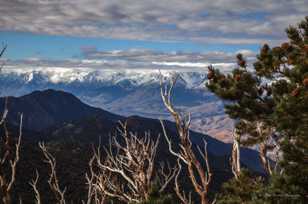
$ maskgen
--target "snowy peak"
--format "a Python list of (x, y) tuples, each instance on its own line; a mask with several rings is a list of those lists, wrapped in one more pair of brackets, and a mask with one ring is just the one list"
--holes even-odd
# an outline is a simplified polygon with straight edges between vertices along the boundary
[(166, 80), (176, 74), (180, 74), (180, 79), (178, 83), (185, 85), (188, 88), (197, 88), (205, 81), (205, 72), (187, 71), (175, 72), (171, 70), (166, 70), (136, 69), (117, 70), (103, 69), (79, 68), (46, 67), (38, 68), (22, 68), (6, 67), (3, 72), (0, 78), (8, 80), (20, 81), (22, 83), (50, 83), (54, 84), (83, 82), (81, 83), (99, 83), (107, 85), (136, 86), (152, 84), (158, 84), (162, 75)]

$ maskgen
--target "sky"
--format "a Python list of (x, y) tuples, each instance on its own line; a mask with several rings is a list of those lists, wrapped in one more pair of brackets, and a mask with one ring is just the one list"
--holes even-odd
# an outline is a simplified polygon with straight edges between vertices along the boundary
[(89, 59), (102, 60), (117, 60), (138, 61), (152, 60), (164, 62), (169, 62), (173, 60), (182, 62), (219, 61), (223, 62), (240, 51), (244, 52), (250, 57), (256, 53), (262, 44), (267, 43), (273, 46), (277, 45), (286, 40), (285, 29), (291, 24), (295, 25), (308, 14), (308, 0), (183, 0), (0, 0), (0, 43), (8, 45), (4, 58), (13, 61), (31, 61), (44, 60), (49, 62), (56, 61), (69, 61)]

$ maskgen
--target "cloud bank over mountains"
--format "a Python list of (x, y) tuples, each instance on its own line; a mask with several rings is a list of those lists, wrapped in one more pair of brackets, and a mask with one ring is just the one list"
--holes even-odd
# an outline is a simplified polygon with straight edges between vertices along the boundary
[(191, 53), (177, 52), (162, 52), (140, 49), (121, 50), (109, 51), (99, 51), (95, 48), (81, 48), (83, 55), (83, 57), (79, 59), (49, 60), (48, 59), (32, 58), (21, 60), (17, 60), (1, 59), (5, 66), (5, 70), (19, 70), (26, 69), (24, 70), (39, 68), (41, 69), (46, 68), (64, 68), (76, 70), (81, 68), (99, 70), (104, 70), (104, 69), (117, 71), (124, 70), (164, 70), (184, 72), (186, 71), (207, 72), (207, 66), (212, 65), (224, 72), (227, 72), (236, 66), (236, 62), (235, 55), (238, 53), (242, 53), (249, 62), (254, 60), (256, 53), (250, 50), (240, 50), (234, 53), (222, 52)]
[(286, 38), (283, 31), (290, 24), (296, 23), (307, 15), (308, 7), (307, 0), (261, 0), (257, 1), (237, 0), (192, 0), (188, 1), (180, 0), (138, 0), (133, 3), (129, 0), (114, 0), (110, 1), (94, 0), (2, 0), (0, 4), (0, 31), (14, 31), (38, 33), (53, 35), (92, 37), (100, 37), (116, 39), (148, 40), (153, 41), (186, 41), (207, 43), (236, 44), (257, 44), (268, 42), (275, 44)]

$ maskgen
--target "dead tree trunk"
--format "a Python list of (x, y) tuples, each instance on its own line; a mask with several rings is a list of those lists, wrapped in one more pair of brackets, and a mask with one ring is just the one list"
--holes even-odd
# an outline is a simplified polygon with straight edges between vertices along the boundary
[[(19, 131), (19, 135), (15, 144), (13, 144), (14, 142), (7, 128), (5, 120), (8, 112), (7, 107), (7, 101), (6, 99), (6, 103), (1, 121), (0, 120), (0, 125), (4, 125), (3, 126), (5, 134), (2, 141), (3, 146), (0, 159), (0, 190), (2, 198), (2, 202), (5, 204), (11, 204), (12, 202), (11, 192), (14, 184), (15, 183), (16, 175), (17, 164), (19, 161), (20, 155), (19, 157), (21, 141), (22, 133), (22, 126), (23, 116), (21, 113), (20, 118)], [(8, 171), (9, 169), (10, 173), (8, 175)]]
[[(199, 146), (198, 148), (199, 152), (203, 159), (203, 161), (199, 161), (195, 153), (192, 149), (193, 145), (190, 138), (190, 130), (189, 132), (191, 117), (190, 119), (190, 114), (184, 114), (174, 108), (171, 100), (173, 87), (175, 86), (178, 76), (177, 74), (170, 82), (169, 86), (164, 86), (161, 79), (161, 96), (165, 106), (170, 113), (173, 118), (175, 122), (179, 138), (180, 144), (179, 142), (180, 151), (174, 151), (172, 143), (167, 134), (163, 121), (161, 119), (161, 123), (163, 130), (163, 132), (169, 147), (169, 151), (178, 158), (179, 172), (182, 168), (181, 163), (185, 164), (188, 174), (194, 190), (199, 196), (201, 204), (209, 204), (208, 194), (209, 190), (209, 186), (212, 180), (212, 172), (210, 168), (207, 151), (207, 144), (204, 139), (204, 146), (203, 151)], [(188, 196), (184, 191), (180, 190), (180, 185), (178, 181), (178, 175), (175, 180), (175, 190), (177, 195), (183, 204), (188, 204), (192, 203), (191, 196), (191, 191)]]
[(233, 144), (232, 149), (231, 162), (231, 166), (232, 172), (235, 177), (235, 179), (238, 179), (240, 175), (241, 171), (240, 160), (240, 135), (235, 128), (233, 135)]

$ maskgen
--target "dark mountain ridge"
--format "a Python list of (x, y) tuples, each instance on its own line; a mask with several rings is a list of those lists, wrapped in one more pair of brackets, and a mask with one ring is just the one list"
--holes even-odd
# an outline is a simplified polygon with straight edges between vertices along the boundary
[[(71, 94), (66, 92), (57, 90), (48, 89), (44, 91), (35, 91), (29, 94), (19, 97), (7, 97), (8, 103), (7, 101), (9, 113), (8, 118), (8, 122), (13, 125), (18, 125), (19, 121), (18, 115), (23, 112), (24, 116), (24, 128), (35, 131), (41, 131), (47, 128), (60, 125), (63, 123), (77, 120), (92, 116), (96, 116), (100, 115), (111, 120), (117, 121), (122, 118), (122, 117), (103, 110), (98, 108), (95, 108), (81, 102), (78, 98)], [(6, 98), (2, 97), (0, 99), (0, 107), (2, 107), (2, 113)]]
[[(13, 126), (18, 126), (20, 113), (24, 113), (23, 128), (27, 130), (35, 132), (54, 140), (72, 138), (86, 142), (97, 142), (99, 137), (104, 137), (109, 138), (110, 133), (114, 132), (118, 125), (118, 121), (127, 121), (130, 129), (140, 133), (147, 131), (151, 132), (155, 135), (161, 134), (161, 125), (157, 119), (152, 119), (136, 116), (125, 117), (117, 115), (101, 109), (90, 106), (82, 102), (72, 94), (58, 90), (48, 89), (44, 91), (35, 91), (29, 94), (19, 97), (8, 97), (8, 107), (9, 113), (6, 121)], [(220, 141), (207, 135), (191, 131), (191, 136), (192, 142), (196, 145), (202, 145), (204, 140), (207, 142), (208, 150), (212, 155), (221, 156), (229, 156), (231, 149), (231, 145)], [(258, 160), (251, 158), (256, 158), (257, 152), (246, 148), (242, 148), (242, 162), (247, 163), (247, 167), (250, 167), (257, 171), (263, 172)], [(176, 131), (174, 123), (169, 121), (165, 121), (166, 127), (171, 137), (176, 135)], [(3, 112), (3, 108), (5, 103), (5, 99), (3, 96), (0, 100), (0, 112)]]
[[(17, 133), (20, 112), (24, 114), (24, 130), (25, 132), (23, 136), (24, 146), (22, 155), (25, 159), (21, 161), (22, 171), (18, 174), (23, 175), (25, 171), (30, 173), (26, 176), (22, 176), (22, 180), (17, 186), (17, 191), (22, 194), (30, 200), (32, 194), (23, 191), (29, 187), (27, 184), (32, 177), (31, 173), (38, 169), (44, 176), (48, 175), (42, 163), (38, 154), (37, 141), (41, 140), (45, 141), (57, 158), (60, 168), (59, 177), (65, 178), (65, 185), (68, 186), (68, 192), (72, 194), (70, 198), (78, 200), (79, 192), (84, 190), (79, 189), (84, 182), (83, 174), (87, 171), (88, 162), (91, 155), (92, 148), (92, 144), (97, 144), (108, 145), (110, 137), (110, 135), (116, 135), (116, 130), (119, 120), (127, 122), (130, 131), (137, 132), (141, 138), (145, 131), (151, 131), (151, 136), (156, 137), (160, 135), (160, 143), (158, 149), (157, 162), (165, 161), (164, 162), (174, 163), (175, 159), (169, 153), (165, 139), (161, 134), (162, 130), (159, 120), (146, 118), (137, 116), (123, 117), (98, 108), (92, 107), (83, 103), (76, 97), (69, 93), (49, 89), (44, 91), (36, 91), (30, 94), (19, 97), (8, 97), (8, 108), (9, 112), (7, 122), (11, 127), (11, 131)], [(229, 161), (232, 146), (207, 135), (191, 131), (191, 139), (195, 148), (198, 145), (203, 146), (204, 139), (207, 143), (209, 158), (214, 175), (213, 189), (217, 190), (224, 181), (231, 177)], [(258, 153), (252, 149), (241, 148), (241, 162), (243, 166), (259, 174), (264, 172), (258, 158)], [(176, 129), (173, 122), (169, 121), (164, 121), (168, 135), (176, 147), (177, 143)], [(2, 113), (5, 102), (5, 98), (0, 98), (0, 109)], [(80, 185), (76, 191), (76, 181)]]

